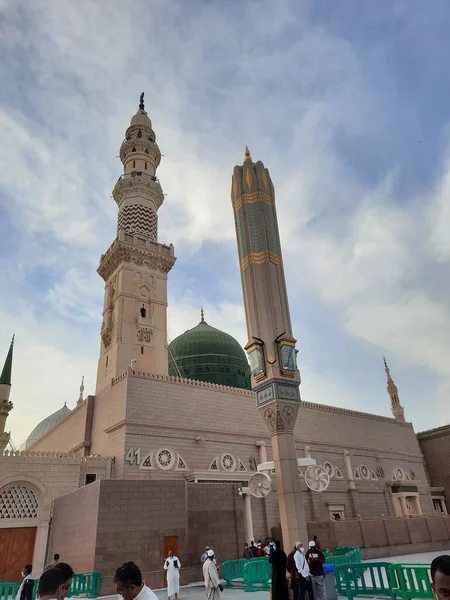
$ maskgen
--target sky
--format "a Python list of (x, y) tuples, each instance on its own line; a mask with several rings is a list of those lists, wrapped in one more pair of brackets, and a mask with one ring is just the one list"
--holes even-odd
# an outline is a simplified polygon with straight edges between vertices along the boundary
[(75, 407), (83, 374), (86, 394), (94, 394), (102, 315), (103, 282), (96, 272), (100, 258), (115, 237), (117, 208), (110, 193), (122, 170), (118, 151), (142, 90), (163, 157), (157, 173), (166, 197), (159, 213), (159, 241), (174, 244), (178, 261), (169, 275), (169, 340), (198, 323), (202, 305), (208, 323), (233, 335), (244, 345), (247, 339), (230, 194), (233, 167), (243, 162), (245, 145), (269, 169), (274, 185), (293, 327), (298, 343), (302, 399), (391, 416), (382, 356), (386, 356), (407, 417), (418, 431), (450, 422), (450, 81), (448, 74), (450, 4), (445, 0), (381, 0), (374, 2), (308, 0), (108, 0), (0, 0), (0, 363), (6, 355), (12, 335), (16, 335), (11, 399), (15, 405), (6, 425), (17, 447), (40, 420), (66, 404)]

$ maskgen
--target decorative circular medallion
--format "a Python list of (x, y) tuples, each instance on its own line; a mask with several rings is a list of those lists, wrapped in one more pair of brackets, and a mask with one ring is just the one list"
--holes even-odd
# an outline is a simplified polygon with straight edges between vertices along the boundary
[(369, 468), (365, 465), (361, 465), (360, 469), (360, 473), (362, 478), (367, 480), (370, 479), (370, 472)]
[(169, 470), (174, 466), (175, 462), (175, 454), (170, 450), (166, 448), (162, 448), (157, 451), (156, 455), (158, 467), (164, 470)]
[(221, 458), (221, 464), (223, 469), (227, 471), (231, 471), (235, 470), (236, 466), (236, 462), (233, 456), (229, 454), (223, 454)]
[(327, 472), (330, 478), (333, 478), (335, 475), (335, 467), (330, 462), (326, 461), (325, 463), (324, 461), (323, 467)]
[(396, 479), (401, 480), (402, 480), (406, 477), (404, 477), (404, 473), (402, 469), (400, 468), (396, 468), (395, 473), (395, 475)]

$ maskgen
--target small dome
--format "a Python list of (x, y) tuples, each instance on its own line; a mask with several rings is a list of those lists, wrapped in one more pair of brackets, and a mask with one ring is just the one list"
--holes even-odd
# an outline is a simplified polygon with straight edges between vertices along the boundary
[(208, 325), (202, 318), (201, 322), (195, 327), (182, 334), (172, 341), (168, 346), (169, 360), (169, 374), (195, 380), (202, 381), (239, 388), (250, 389), (250, 368), (244, 351), (236, 339), (226, 333)]
[(67, 416), (72, 412), (65, 404), (62, 408), (57, 411), (43, 420), (36, 426), (28, 437), (25, 444), (25, 449), (27, 449), (36, 442), (60, 422)]
[(139, 125), (149, 127), (150, 129), (152, 128), (152, 124), (150, 119), (145, 109), (138, 109), (137, 113), (132, 117), (130, 125)]

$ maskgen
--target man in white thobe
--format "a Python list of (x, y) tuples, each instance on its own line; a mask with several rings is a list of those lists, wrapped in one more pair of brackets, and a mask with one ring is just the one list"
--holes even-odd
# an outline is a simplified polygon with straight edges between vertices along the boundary
[(203, 574), (205, 583), (206, 593), (206, 600), (220, 600), (220, 591), (223, 591), (223, 588), (221, 584), (216, 565), (214, 559), (214, 552), (210, 549), (207, 553), (207, 558), (203, 564)]
[(169, 554), (164, 564), (164, 568), (167, 572), (167, 592), (168, 600), (174, 593), (176, 599), (178, 598), (180, 577), (180, 572), (181, 564), (178, 557), (174, 556), (172, 551), (169, 551)]

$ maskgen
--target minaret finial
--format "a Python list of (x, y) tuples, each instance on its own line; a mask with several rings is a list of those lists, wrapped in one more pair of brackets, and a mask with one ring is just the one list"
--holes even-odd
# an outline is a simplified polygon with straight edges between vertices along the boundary
[(252, 162), (252, 158), (248, 146), (246, 146), (245, 151), (245, 161), (249, 161)]
[(204, 316), (204, 311), (202, 306), (201, 308), (201, 318), (200, 323), (203, 324), (205, 323)]
[(144, 102), (144, 92), (142, 92), (140, 96), (140, 100), (139, 109), (143, 110), (145, 109)]
[(84, 376), (82, 376), (82, 379), (81, 384), (79, 389), (80, 391), (79, 398), (77, 404), (79, 404), (83, 402), (84, 400), (83, 391), (84, 393)]

